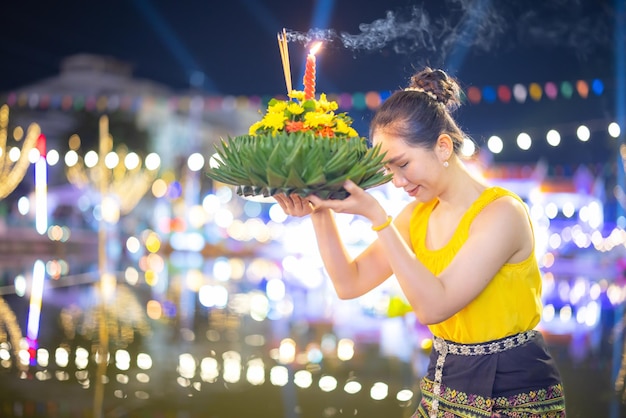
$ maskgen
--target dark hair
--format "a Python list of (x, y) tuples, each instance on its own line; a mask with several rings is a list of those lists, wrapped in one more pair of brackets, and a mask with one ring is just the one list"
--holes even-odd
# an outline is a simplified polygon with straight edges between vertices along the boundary
[(448, 134), (453, 140), (455, 154), (459, 151), (463, 142), (464, 134), (451, 116), (452, 111), (460, 106), (460, 89), (458, 83), (451, 77), (441, 70), (435, 70), (427, 67), (411, 77), (409, 86), (403, 90), (394, 92), (381, 106), (376, 112), (370, 124), (370, 139), (376, 131), (383, 130), (387, 133), (398, 137), (410, 145), (433, 148), (439, 136), (443, 133)]

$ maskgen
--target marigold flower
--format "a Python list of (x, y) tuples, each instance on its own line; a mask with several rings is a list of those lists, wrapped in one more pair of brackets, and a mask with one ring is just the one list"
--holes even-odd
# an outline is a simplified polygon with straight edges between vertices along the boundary
[(287, 121), (285, 124), (285, 130), (290, 133), (292, 132), (305, 131), (309, 130), (309, 128), (304, 125), (304, 122), (300, 121)]
[(325, 126), (323, 127), (317, 131), (318, 135), (331, 138), (335, 136), (335, 134), (333, 128), (329, 126)]
[(266, 112), (261, 121), (254, 123), (249, 130), (250, 135), (274, 134), (281, 131), (292, 133), (312, 130), (317, 135), (328, 137), (339, 137), (343, 138), (358, 137), (356, 130), (351, 127), (353, 120), (344, 113), (334, 113), (339, 108), (337, 101), (329, 101), (325, 93), (321, 93), (319, 99), (314, 99), (305, 100), (304, 91), (293, 90), (288, 93), (289, 100), (279, 100), (273, 97), (268, 103)]

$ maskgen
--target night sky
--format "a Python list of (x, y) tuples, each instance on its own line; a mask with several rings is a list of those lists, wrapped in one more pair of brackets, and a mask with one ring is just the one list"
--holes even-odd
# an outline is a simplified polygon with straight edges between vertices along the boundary
[(196, 86), (214, 94), (276, 94), (285, 91), (276, 34), (284, 28), (299, 40), (289, 43), (294, 87), (298, 87), (307, 50), (306, 40), (321, 36), (327, 40), (318, 57), (318, 90), (340, 92), (395, 89), (404, 86), (415, 69), (427, 65), (442, 68), (457, 76), (466, 84), (504, 83), (554, 80), (571, 78), (613, 77), (615, 0), (550, 0), (546, 1), (484, 0), (456, 0), (434, 1), (398, 0), (372, 1), (347, 0), (295, 1), (262, 0), (196, 1), (146, 0), (116, 0), (112, 1), (13, 1), (3, 7), (0, 26), (1, 44), (0, 93), (58, 74), (61, 59), (74, 53), (93, 53), (113, 56), (134, 65), (134, 75), (163, 83), (177, 90), (189, 89), (192, 80), (205, 80)]
[[(294, 88), (301, 88), (303, 66), (311, 39), (324, 39), (324, 45), (317, 57), (317, 92), (348, 93), (395, 90), (406, 86), (410, 76), (425, 65), (444, 69), (459, 80), (464, 90), (471, 86), (506, 85), (600, 79), (605, 82), (605, 92), (599, 98), (535, 103), (467, 106), (459, 118), (460, 124), (480, 142), (491, 131), (508, 131), (512, 134), (528, 128), (542, 135), (554, 123), (574, 132), (573, 125), (585, 120), (598, 121), (599, 126), (615, 116), (616, 47), (625, 49), (626, 39), (615, 40), (618, 0), (444, 0), (440, 1), (396, 0), (374, 1), (352, 0), (289, 1), (265, 0), (190, 1), (152, 0), (79, 1), (12, 1), (2, 9), (0, 25), (1, 43), (0, 94), (58, 74), (61, 61), (72, 54), (89, 53), (111, 56), (132, 64), (134, 76), (164, 84), (182, 94), (192, 88), (208, 94), (227, 95), (278, 95), (286, 92), (276, 34), (285, 28), (290, 37), (289, 51)], [(613, 149), (593, 144), (575, 144), (566, 149), (534, 148), (537, 152), (513, 156), (518, 162), (546, 157), (551, 161), (602, 161), (612, 157)], [(365, 126), (368, 116), (354, 113), (355, 118)]]

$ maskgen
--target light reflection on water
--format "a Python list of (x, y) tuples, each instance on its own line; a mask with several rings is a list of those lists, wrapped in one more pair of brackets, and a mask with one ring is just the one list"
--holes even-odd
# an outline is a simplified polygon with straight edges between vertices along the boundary
[[(430, 333), (410, 315), (388, 316), (389, 291), (374, 292), (354, 301), (339, 301), (321, 271), (308, 275), (321, 283), (316, 287), (289, 274), (289, 261), (253, 256), (203, 258), (197, 254), (182, 253), (163, 258), (153, 253), (144, 268), (129, 264), (119, 269), (113, 298), (107, 296), (96, 275), (86, 267), (70, 265), (66, 274), (46, 278), (42, 294), (40, 323), (35, 334), (26, 335), (26, 325), (32, 316), (33, 266), (13, 270), (14, 284), (4, 283), (0, 314), (4, 334), (0, 334), (0, 416), (90, 416), (98, 362), (97, 349), (103, 328), (109, 334), (109, 356), (105, 379), (104, 416), (186, 416), (240, 417), (249, 415), (281, 417), (385, 416), (409, 417), (419, 398), (418, 380), (425, 372), (430, 345)], [(608, 412), (612, 404), (611, 376), (615, 363), (613, 324), (618, 313), (609, 299), (608, 284), (601, 285), (594, 294), (594, 283), (579, 276), (568, 280), (548, 275), (546, 305), (554, 311), (541, 326), (561, 366), (574, 412), (588, 410)], [(58, 268), (59, 260), (46, 262), (49, 272)], [(588, 316), (581, 319), (581, 305)], [(152, 277), (143, 273), (149, 270), (156, 272)]]

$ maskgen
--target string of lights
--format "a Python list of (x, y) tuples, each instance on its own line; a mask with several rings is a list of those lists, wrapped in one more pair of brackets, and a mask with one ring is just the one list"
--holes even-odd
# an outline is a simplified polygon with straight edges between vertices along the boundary
[[(57, 109), (65, 111), (85, 111), (99, 112), (119, 110), (133, 112), (155, 106), (164, 107), (181, 112), (188, 112), (193, 108), (209, 112), (215, 110), (231, 110), (261, 107), (273, 98), (284, 98), (280, 95), (272, 96), (194, 95), (174, 95), (157, 97), (153, 96), (110, 95), (55, 94), (26, 92), (9, 92), (2, 100), (11, 107), (36, 109)], [(549, 100), (585, 99), (605, 95), (607, 82), (597, 78), (589, 80), (566, 80), (558, 82), (550, 81), (544, 83), (532, 82), (527, 84), (470, 86), (466, 88), (465, 97), (471, 104), (515, 103), (521, 104)], [(386, 90), (378, 91), (328, 93), (328, 98), (337, 102), (341, 110), (374, 110), (393, 92)]]

